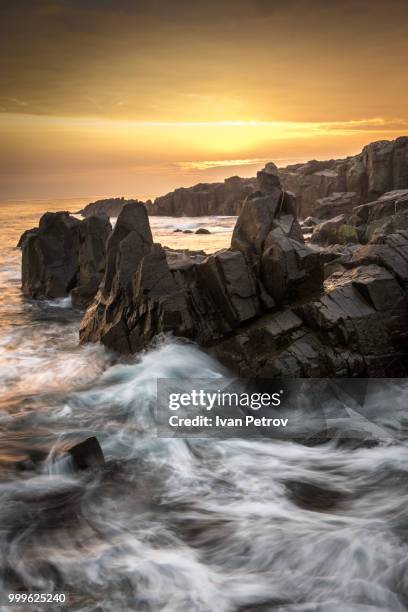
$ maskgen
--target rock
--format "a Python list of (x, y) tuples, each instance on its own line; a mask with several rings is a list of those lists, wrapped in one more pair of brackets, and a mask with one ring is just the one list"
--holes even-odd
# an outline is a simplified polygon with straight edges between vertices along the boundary
[(194, 232), (191, 230), (187, 229), (182, 231), (184, 232), (183, 233), (187, 234), (191, 234)]
[(111, 198), (98, 200), (85, 206), (84, 209), (80, 210), (77, 214), (80, 214), (85, 217), (96, 216), (100, 216), (117, 217), (123, 209), (125, 205), (130, 204), (138, 203), (138, 201), (134, 199), (126, 199), (122, 196), (117, 198)]
[(90, 437), (72, 447), (67, 451), (73, 460), (74, 466), (77, 470), (81, 470), (93, 468), (103, 468), (105, 465), (104, 454), (96, 437)]
[[(300, 299), (305, 293), (318, 291), (322, 287), (323, 271), (319, 253), (309, 249), (295, 238), (303, 239), (295, 214), (296, 208), (293, 197), (282, 192), (276, 172), (270, 165), (265, 178), (263, 170), (260, 174), (261, 183), (269, 193), (259, 191), (248, 198), (241, 213), (233, 239), (233, 249), (221, 251), (204, 259), (198, 254), (191, 258), (172, 257), (159, 245), (152, 245), (150, 236), (144, 248), (123, 234), (122, 226), (127, 207), (121, 214), (108, 244), (108, 263), (104, 280), (95, 303), (89, 308), (81, 324), (80, 337), (82, 342), (101, 340), (106, 345), (120, 352), (135, 352), (141, 350), (157, 335), (171, 331), (176, 335), (191, 338), (206, 346), (260, 315), (263, 309), (275, 306), (275, 294), (280, 302), (294, 297)], [(115, 279), (123, 277), (124, 260), (110, 251), (118, 231), (122, 240), (115, 248), (121, 250), (126, 242), (132, 269), (126, 272), (127, 286)], [(249, 260), (254, 253), (256, 271)], [(120, 285), (125, 289), (121, 292), (117, 292)]]
[(347, 244), (360, 242), (357, 228), (353, 225), (349, 224), (345, 215), (339, 215), (339, 216), (324, 222), (317, 226), (315, 228), (311, 237), (311, 242), (322, 245)]
[(304, 245), (277, 232), (271, 232), (268, 237), (262, 257), (261, 268), (261, 277), (264, 287), (277, 304), (287, 303), (315, 293), (322, 289), (323, 279), (323, 269), (319, 252), (312, 250)]
[(395, 190), (384, 194), (377, 200), (354, 208), (352, 214), (349, 219), (350, 223), (358, 226), (362, 242), (368, 242), (377, 236), (383, 234), (390, 234), (402, 229), (408, 229), (408, 190)]
[(28, 297), (53, 299), (67, 296), (77, 283), (79, 272), (79, 233), (80, 221), (71, 216), (67, 212), (59, 212), (55, 213), (46, 213), (41, 217), (38, 230), (29, 234), (23, 243), (22, 264), (22, 286), (24, 294)]
[(315, 214), (320, 219), (329, 219), (343, 214), (350, 213), (353, 209), (353, 208), (359, 204), (359, 195), (355, 192), (335, 192), (328, 196), (320, 199), (316, 200)]
[(105, 271), (106, 261), (106, 244), (112, 228), (107, 216), (92, 216), (85, 219), (79, 226), (79, 274), (78, 285), (72, 290), (71, 294), (73, 306), (79, 308), (84, 308), (89, 305), (96, 293)]
[(36, 299), (46, 298), (51, 299), (65, 297), (71, 294), (74, 307), (85, 308), (94, 297), (105, 269), (105, 249), (106, 241), (111, 231), (111, 227), (107, 217), (90, 217), (81, 222), (66, 212), (57, 213), (47, 213), (40, 219), (39, 228), (32, 230), (22, 240), (22, 286), (24, 294), (28, 297)]
[(130, 351), (129, 343), (122, 319), (124, 311), (132, 305), (134, 277), (138, 269), (143, 256), (149, 252), (153, 242), (151, 231), (146, 210), (142, 203), (126, 205), (118, 217), (115, 227), (107, 242), (106, 251), (106, 269), (100, 288), (94, 301), (88, 309), (81, 324), (80, 333), (81, 342), (101, 341), (109, 345), (115, 345), (116, 350), (126, 353)]
[[(322, 206), (325, 218), (349, 212), (346, 192), (354, 192), (355, 203), (371, 202), (386, 192), (394, 190), (408, 189), (408, 137), (400, 137), (393, 141), (382, 141), (374, 142), (366, 146), (360, 154), (343, 159), (324, 162), (318, 162), (314, 160), (305, 164), (298, 164), (279, 169), (279, 174), (283, 187), (297, 196), (302, 218), (315, 213), (318, 217), (317, 209)], [(335, 194), (340, 194), (331, 201), (326, 198)], [(333, 212), (329, 212), (331, 204), (334, 204)]]
[(295, 504), (304, 509), (319, 512), (326, 512), (337, 509), (346, 504), (350, 496), (345, 491), (337, 490), (327, 486), (323, 487), (307, 482), (292, 480), (287, 480), (285, 483), (289, 496)]
[(33, 228), (23, 232), (16, 246), (16, 248), (23, 248), (28, 239), (31, 235), (35, 235), (38, 231), (38, 228)]
[(233, 215), (238, 215), (245, 199), (256, 187), (256, 178), (245, 179), (235, 176), (227, 179), (222, 183), (201, 183), (189, 188), (181, 188), (158, 198), (150, 205), (146, 203), (149, 215), (182, 216)]
[(208, 229), (204, 228), (198, 228), (195, 233), (196, 234), (211, 234), (211, 233)]
[(362, 246), (354, 251), (351, 257), (345, 257), (341, 260), (345, 266), (349, 268), (355, 267), (359, 265), (376, 264), (388, 270), (404, 287), (408, 287), (408, 230), (402, 230), (388, 236), (383, 236), (380, 243), (375, 242)]

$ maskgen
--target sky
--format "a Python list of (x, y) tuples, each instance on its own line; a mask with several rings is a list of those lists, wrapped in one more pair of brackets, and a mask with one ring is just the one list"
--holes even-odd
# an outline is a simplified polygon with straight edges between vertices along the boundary
[(408, 4), (407, 0), (112, 0), (0, 0), (0, 199), (123, 195), (144, 198), (161, 194), (178, 186), (222, 179), (232, 175), (251, 176), (269, 159), (280, 165), (316, 158), (342, 157), (356, 153), (368, 142), (408, 134), (408, 72), (405, 67), (408, 55)]

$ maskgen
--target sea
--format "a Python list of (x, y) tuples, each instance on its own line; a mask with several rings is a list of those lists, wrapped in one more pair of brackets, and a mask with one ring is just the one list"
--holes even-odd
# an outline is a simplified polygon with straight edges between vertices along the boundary
[[(78, 346), (79, 312), (73, 309), (69, 300), (31, 301), (21, 294), (21, 253), (15, 246), (22, 231), (35, 226), (46, 210), (79, 210), (86, 200), (71, 200), (0, 202), (0, 610), (72, 610), (84, 612), (301, 612), (346, 612), (403, 611), (408, 609), (408, 446), (403, 439), (353, 447), (331, 441), (313, 446), (294, 441), (235, 439), (203, 439), (159, 438), (155, 432), (154, 411), (158, 378), (219, 378), (228, 374), (223, 366), (197, 345), (167, 336), (141, 354), (124, 358), (97, 344)], [(173, 248), (196, 248), (210, 252), (228, 246), (235, 218), (150, 218), (156, 241)], [(106, 469), (76, 472), (65, 468), (56, 460), (64, 450), (91, 436), (97, 436), (105, 456)], [(9, 605), (9, 593), (66, 593), (67, 604)], [(378, 406), (385, 416), (398, 404), (401, 422), (405, 419), (407, 388), (401, 385)], [(200, 226), (210, 230), (211, 234), (174, 232), (175, 228), (194, 232)]]

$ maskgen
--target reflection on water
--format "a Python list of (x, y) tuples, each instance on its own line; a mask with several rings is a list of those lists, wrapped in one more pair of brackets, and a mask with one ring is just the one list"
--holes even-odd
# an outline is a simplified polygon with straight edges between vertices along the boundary
[[(214, 612), (319, 611), (325, 612), (407, 610), (408, 583), (408, 447), (402, 443), (353, 450), (338, 448), (331, 444), (310, 448), (294, 443), (251, 441), (169, 440), (154, 438), (153, 410), (157, 377), (216, 377), (224, 373), (220, 365), (193, 345), (168, 339), (136, 359), (118, 359), (100, 346), (77, 347), (78, 318), (67, 301), (34, 303), (22, 300), (20, 292), (19, 253), (13, 248), (21, 230), (36, 224), (36, 213), (22, 208), (1, 207), (0, 280), (0, 590), (27, 588), (43, 591), (67, 591), (71, 598), (69, 609), (85, 611)], [(92, 434), (98, 436), (107, 460), (106, 471), (74, 473), (68, 469), (55, 473), (50, 463), (62, 450)]]

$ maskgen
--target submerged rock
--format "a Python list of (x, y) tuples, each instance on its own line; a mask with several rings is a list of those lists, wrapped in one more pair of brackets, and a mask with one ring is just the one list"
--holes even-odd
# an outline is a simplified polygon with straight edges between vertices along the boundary
[(72, 458), (74, 466), (77, 470), (82, 470), (92, 468), (100, 468), (105, 466), (105, 462), (103, 452), (96, 437), (90, 437), (70, 448), (67, 452)]

